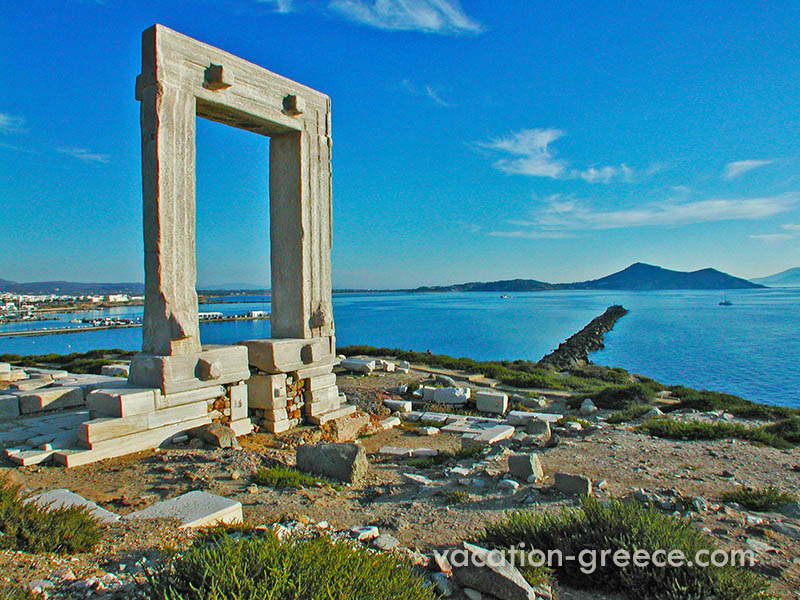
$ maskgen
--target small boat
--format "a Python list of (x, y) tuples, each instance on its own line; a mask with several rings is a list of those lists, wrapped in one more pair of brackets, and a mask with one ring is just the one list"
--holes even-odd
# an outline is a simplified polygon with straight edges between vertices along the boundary
[(508, 295), (501, 295), (501, 299), (508, 299), (511, 297)]
[(733, 304), (731, 301), (724, 297), (724, 299), (718, 303), (721, 306), (732, 306)]

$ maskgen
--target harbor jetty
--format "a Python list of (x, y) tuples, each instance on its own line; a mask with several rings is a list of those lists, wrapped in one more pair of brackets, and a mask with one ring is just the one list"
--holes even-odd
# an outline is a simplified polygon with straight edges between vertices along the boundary
[(539, 363), (554, 365), (558, 368), (565, 368), (589, 364), (589, 354), (600, 349), (604, 348), (604, 335), (612, 329), (618, 320), (629, 312), (622, 305), (612, 305), (601, 315), (593, 319), (588, 325), (559, 345), (557, 349), (542, 358)]

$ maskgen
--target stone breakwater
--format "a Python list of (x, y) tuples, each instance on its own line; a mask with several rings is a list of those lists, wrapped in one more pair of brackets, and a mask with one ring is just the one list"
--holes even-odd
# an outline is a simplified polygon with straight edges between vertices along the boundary
[(604, 335), (613, 328), (616, 322), (629, 311), (620, 305), (612, 305), (601, 315), (593, 319), (588, 325), (559, 345), (557, 349), (543, 357), (539, 362), (543, 364), (550, 364), (562, 368), (589, 363), (588, 355), (593, 352), (604, 348)]

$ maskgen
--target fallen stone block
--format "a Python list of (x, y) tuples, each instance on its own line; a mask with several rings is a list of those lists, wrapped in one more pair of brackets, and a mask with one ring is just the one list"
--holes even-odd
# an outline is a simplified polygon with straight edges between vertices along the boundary
[(218, 524), (233, 524), (242, 522), (242, 506), (240, 502), (202, 491), (193, 491), (153, 505), (125, 516), (124, 520), (149, 519), (175, 519), (181, 523), (181, 528), (193, 528), (206, 527)]
[(580, 414), (586, 416), (592, 415), (598, 411), (598, 409), (590, 398), (587, 398), (582, 401), (580, 409)]
[(506, 600), (536, 600), (536, 592), (527, 582), (516, 567), (507, 561), (500, 550), (488, 550), (484, 548), (463, 542), (460, 549), (449, 552), (448, 559), (453, 568), (454, 578), (461, 586), (470, 588)]
[(544, 478), (544, 473), (538, 456), (534, 454), (523, 453), (509, 455), (509, 472), (514, 476), (524, 481), (538, 481)]
[(425, 476), (412, 473), (403, 473), (402, 476), (406, 480), (416, 484), (425, 486), (433, 484), (433, 481)]
[(361, 412), (354, 412), (354, 413), (329, 421), (323, 425), (324, 430), (331, 435), (334, 442), (347, 442), (356, 440), (363, 431), (369, 426), (370, 419), (368, 414)]
[(436, 435), (440, 433), (440, 429), (436, 427), (430, 426), (422, 427), (418, 430), (420, 435), (427, 436), (431, 436)]
[(384, 455), (397, 457), (404, 458), (408, 458), (412, 456), (412, 450), (408, 448), (402, 448), (390, 446), (384, 446), (379, 449), (379, 454)]
[(235, 448), (239, 446), (235, 431), (230, 427), (217, 423), (211, 423), (191, 430), (187, 433), (190, 437), (200, 439), (207, 444), (214, 447), (225, 448)]
[(412, 457), (417, 458), (435, 457), (439, 454), (438, 450), (429, 448), (416, 448), (412, 450)]
[(456, 434), (469, 434), (467, 433), (478, 434), (483, 433), (484, 430), (474, 425), (469, 424), (465, 422), (455, 422), (447, 425), (441, 428), (441, 432)]
[[(331, 421), (354, 413), (357, 409), (356, 405), (342, 404), (339, 407), (319, 415), (310, 414), (306, 411), (306, 415), (308, 422), (318, 425), (323, 425)], [(306, 405), (305, 409), (309, 409), (309, 405)], [(341, 401), (341, 396), (339, 398)]]
[(126, 378), (129, 376), (130, 368), (130, 364), (112, 364), (108, 365), (103, 365), (101, 368), (101, 375), (112, 377), (122, 377)]
[(379, 425), (382, 429), (387, 430), (401, 425), (402, 421), (397, 417), (389, 417), (379, 421)]
[(74, 493), (67, 489), (54, 489), (23, 500), (25, 504), (32, 502), (41, 507), (56, 510), (64, 508), (80, 507), (86, 509), (86, 511), (99, 520), (104, 523), (113, 523), (120, 519), (119, 515), (105, 509), (79, 495)]
[(461, 405), (466, 404), (470, 396), (470, 388), (452, 387), (446, 388), (436, 388), (434, 394), (433, 400), (436, 402), (448, 404)]
[(532, 419), (525, 423), (525, 430), (529, 435), (540, 436), (548, 438), (551, 434), (550, 422), (537, 419)]
[(30, 392), (17, 394), (19, 401), (19, 410), (21, 414), (30, 414), (50, 410), (79, 407), (84, 405), (84, 396), (83, 392), (80, 388), (66, 387), (60, 387), (56, 388), (46, 388), (40, 389)]
[(19, 404), (19, 398), (15, 395), (0, 395), (0, 420), (10, 419), (18, 417), (20, 415)]
[(538, 420), (537, 413), (525, 411), (509, 411), (506, 415), (506, 423), (510, 425), (526, 425), (529, 421)]
[(366, 452), (362, 446), (354, 443), (322, 443), (313, 445), (307, 444), (297, 446), (296, 460), (297, 468), (303, 471), (349, 483), (359, 483), (365, 476), (369, 469)]
[(437, 423), (442, 425), (446, 424), (448, 419), (448, 415), (443, 413), (431, 412), (426, 412), (422, 414), (420, 421), (427, 421)]
[(418, 411), (413, 411), (405, 413), (400, 415), (401, 419), (411, 422), (415, 422), (419, 421), (422, 417), (423, 413)]
[(407, 413), (412, 410), (412, 401), (395, 400), (387, 399), (383, 401), (384, 406), (385, 406), (394, 412), (400, 412)]
[(90, 392), (100, 388), (119, 386), (127, 384), (122, 378), (101, 375), (87, 374), (71, 374), (67, 377), (56, 380), (52, 383), (52, 387), (80, 387), (86, 396)]
[(422, 394), (422, 399), (427, 402), (434, 402), (435, 395), (437, 388), (430, 386), (422, 386), (416, 391)]
[(46, 378), (48, 377), (52, 380), (64, 378), (70, 375), (68, 371), (60, 369), (50, 369), (39, 367), (26, 367), (25, 370), (30, 377), (41, 377)]
[(475, 442), (486, 445), (490, 445), (513, 437), (515, 430), (514, 426), (500, 425), (495, 425), (485, 430), (475, 438)]
[(555, 473), (555, 488), (559, 491), (566, 494), (591, 495), (592, 491), (592, 484), (590, 479), (586, 476), (569, 474), (562, 472)]
[(508, 394), (500, 392), (480, 391), (475, 394), (476, 407), (478, 411), (499, 414), (505, 414), (508, 409)]
[(376, 364), (374, 360), (351, 358), (349, 358), (341, 361), (340, 366), (348, 371), (368, 375), (372, 373), (376, 368)]
[(19, 380), (11, 384), (11, 389), (22, 391), (30, 391), (40, 389), (50, 385), (53, 383), (53, 378), (49, 377), (35, 377)]

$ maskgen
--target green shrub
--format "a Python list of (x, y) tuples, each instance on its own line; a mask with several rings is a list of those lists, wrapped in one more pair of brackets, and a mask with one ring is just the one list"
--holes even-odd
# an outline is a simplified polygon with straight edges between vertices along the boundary
[(668, 388), (675, 397), (679, 398), (680, 402), (673, 406), (672, 410), (687, 409), (693, 409), (703, 412), (724, 410), (736, 416), (743, 418), (770, 420), (800, 415), (800, 410), (788, 408), (755, 403), (730, 394), (726, 394), (707, 390), (697, 390), (683, 386), (672, 386)]
[[(522, 511), (510, 513), (501, 521), (488, 525), (477, 541), (494, 548), (512, 548), (524, 542), (526, 550), (534, 549), (542, 551), (559, 550), (566, 556), (579, 556), (583, 550), (595, 551), (597, 557), (605, 550), (626, 550), (632, 554), (636, 550), (680, 550), (691, 561), (700, 550), (714, 551), (716, 547), (711, 539), (698, 532), (690, 523), (662, 513), (652, 507), (644, 508), (636, 503), (624, 503), (614, 499), (604, 505), (591, 497), (583, 497), (579, 508), (565, 510), (561, 513)], [(603, 566), (598, 559), (597, 568), (591, 572), (582, 572), (579, 560), (564, 560), (561, 565), (551, 564), (555, 576), (561, 583), (575, 587), (622, 593), (627, 597), (638, 600), (700, 600), (714, 597), (718, 600), (747, 600), (759, 598), (768, 585), (764, 580), (739, 567), (655, 566), (638, 567), (631, 563), (627, 567), (617, 566), (610, 559)]]
[(31, 502), (24, 504), (19, 495), (19, 486), (13, 486), (4, 481), (0, 487), (0, 549), (6, 549), (37, 553), (68, 553), (87, 552), (100, 541), (100, 529), (98, 520), (82, 507), (72, 507), (53, 510), (46, 510)]
[(791, 443), (800, 443), (800, 417), (796, 416), (784, 419), (765, 427), (765, 429), (768, 433), (776, 435)]
[(637, 431), (643, 432), (657, 437), (680, 440), (684, 439), (692, 440), (735, 439), (744, 440), (781, 449), (791, 448), (793, 446), (782, 438), (766, 431), (764, 427), (747, 427), (738, 423), (710, 423), (693, 420), (687, 421), (679, 421), (661, 418), (648, 420), (637, 427)]
[(464, 490), (458, 489), (448, 490), (439, 492), (439, 496), (441, 496), (444, 502), (449, 505), (454, 504), (464, 504), (470, 501), (469, 493)]
[(613, 424), (628, 422), (642, 417), (653, 408), (652, 406), (643, 404), (634, 404), (626, 409), (612, 414), (608, 417), (607, 422)]
[(39, 365), (54, 365), (74, 373), (81, 373), (100, 374), (102, 366), (114, 360), (128, 359), (138, 352), (118, 349), (98, 349), (82, 353), (73, 353), (64, 355), (56, 354), (31, 355), (23, 356), (10, 354), (0, 355), (0, 362), (6, 362), (25, 367), (33, 367)]
[(434, 595), (422, 577), (414, 573), (409, 565), (390, 555), (372, 553), (360, 547), (356, 548), (344, 541), (332, 542), (326, 538), (281, 541), (271, 532), (264, 537), (240, 537), (222, 536), (201, 538), (183, 554), (174, 557), (150, 579), (150, 600), (300, 600), (434, 600)]
[(761, 512), (765, 512), (780, 506), (796, 502), (798, 497), (790, 493), (784, 492), (771, 485), (765, 488), (738, 487), (722, 494), (722, 500), (725, 502), (738, 503), (750, 510)]
[(563, 415), (557, 420), (552, 425), (562, 427), (568, 422), (575, 422), (580, 424), (584, 428), (588, 428), (592, 427), (592, 423), (585, 419), (580, 418), (574, 415)]
[[(316, 477), (300, 471), (298, 469), (286, 466), (275, 466), (271, 467), (263, 467), (258, 469), (251, 479), (256, 484), (280, 489), (285, 488), (307, 486), (313, 486), (319, 483), (331, 483), (326, 480)], [(334, 483), (330, 485), (337, 487)]]
[[(592, 395), (591, 399), (598, 408), (613, 410), (624, 410), (638, 404), (645, 404), (651, 401), (656, 392), (650, 386), (642, 384), (632, 384), (620, 387), (608, 387)], [(582, 398), (571, 398), (569, 402), (570, 406), (574, 408), (578, 408), (582, 402)]]

